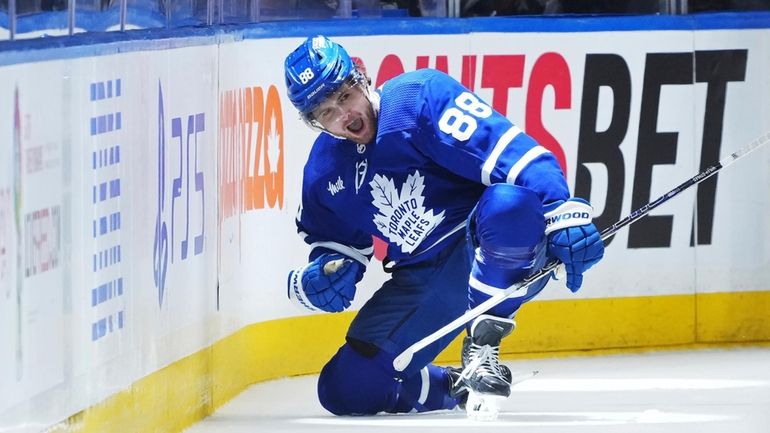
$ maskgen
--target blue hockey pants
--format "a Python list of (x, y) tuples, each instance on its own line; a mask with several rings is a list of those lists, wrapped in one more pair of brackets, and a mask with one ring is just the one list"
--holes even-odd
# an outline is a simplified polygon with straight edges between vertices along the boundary
[[(522, 279), (545, 264), (544, 224), (542, 204), (532, 191), (514, 185), (496, 184), (486, 188), (469, 219), (466, 237), (458, 236), (427, 260), (401, 267), (396, 267), (391, 276), (360, 310), (348, 330), (347, 341), (324, 367), (319, 377), (318, 392), (321, 404), (332, 413), (340, 415), (373, 414), (380, 412), (417, 412), (453, 408), (458, 402), (447, 394), (451, 384), (445, 369), (430, 363), (462, 330), (462, 326), (416, 353), (409, 366), (402, 372), (395, 371), (391, 361), (409, 346), (463, 314), (470, 307), (477, 305), (498, 291)], [(547, 277), (516, 298), (505, 300), (488, 313), (511, 318), (523, 303), (535, 296), (545, 285)]]

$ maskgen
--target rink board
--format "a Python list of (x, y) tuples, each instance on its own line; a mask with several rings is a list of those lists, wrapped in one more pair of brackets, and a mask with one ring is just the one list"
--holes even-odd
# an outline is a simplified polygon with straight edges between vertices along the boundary
[[(277, 378), (316, 373), (343, 342), (342, 335), (354, 315), (344, 313), (325, 318), (310, 316), (252, 324), (200, 351), (133, 383), (131, 392), (121, 392), (69, 419), (50, 431), (104, 431), (105, 427), (117, 432), (151, 431), (161, 425), (167, 431), (177, 431), (208, 415), (242, 391), (247, 385)], [(706, 317), (709, 323), (698, 328), (712, 334), (693, 344), (693, 323), (680, 316), (695, 306), (692, 297), (682, 295), (641, 298), (596, 299), (579, 302), (561, 301), (532, 302), (520, 314), (522, 325), (503, 345), (504, 359), (602, 355), (608, 353), (716, 347), (732, 347), (741, 343), (766, 345), (770, 337), (770, 319), (751, 313), (760, 308), (770, 308), (770, 292), (745, 292), (740, 294), (719, 293), (698, 296), (698, 308), (706, 297), (707, 303), (720, 309), (741, 312), (737, 317), (730, 313), (730, 320), (716, 321), (724, 316)], [(461, 342), (459, 337), (437, 359), (438, 363), (457, 365)], [(260, 349), (255, 343), (276, 348), (270, 351)], [(603, 317), (610, 320), (586, 320), (591, 317)], [(291, 343), (281, 336), (292, 335)], [(624, 320), (611, 320), (620, 314)], [(597, 346), (598, 338), (607, 338)], [(202, 391), (207, 397), (201, 400)]]
[[(277, 377), (317, 372), (342, 342), (353, 312), (331, 315), (302, 313), (285, 300), (286, 271), (304, 263), (308, 251), (295, 232), (293, 217), (299, 202), (301, 169), (315, 134), (300, 122), (284, 94), (282, 60), (303, 39), (290, 24), (278, 23), (240, 29), (155, 33), (101, 43), (97, 35), (69, 47), (30, 41), (4, 52), (0, 64), (0, 135), (7, 144), (0, 151), (0, 427), (33, 431), (59, 423), (61, 431), (176, 431), (204, 416), (252, 383)], [(423, 67), (437, 67), (458, 79), (552, 150), (562, 164), (572, 191), (595, 204), (598, 224), (604, 227), (770, 129), (770, 14), (700, 17), (554, 19), (355, 22), (343, 27), (311, 22), (303, 31), (330, 33), (363, 61), (376, 84), (401, 72)], [(509, 356), (539, 356), (595, 350), (625, 350), (770, 341), (770, 230), (765, 222), (770, 206), (770, 150), (756, 153), (665, 205), (610, 241), (605, 260), (587, 274), (584, 287), (577, 295), (555, 282), (517, 315), (518, 328), (502, 349)], [(357, 311), (386, 277), (374, 260), (361, 284), (352, 309)], [(439, 357), (443, 362), (457, 362), (457, 343)]]

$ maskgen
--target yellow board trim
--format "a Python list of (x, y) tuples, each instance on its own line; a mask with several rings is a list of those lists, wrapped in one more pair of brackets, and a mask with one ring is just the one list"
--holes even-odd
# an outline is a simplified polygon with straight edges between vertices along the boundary
[(697, 322), (696, 332), (698, 342), (710, 343), (763, 341), (770, 340), (770, 292), (739, 292), (733, 293), (700, 294), (696, 296)]
[[(344, 334), (355, 313), (341, 313), (297, 317), (252, 324), (202, 350), (180, 360), (137, 381), (130, 387), (50, 428), (48, 432), (178, 432), (204, 418), (252, 384), (281, 377), (318, 373), (324, 364), (344, 341)], [(736, 343), (766, 345), (770, 340), (770, 291), (689, 295), (544, 301), (528, 303), (517, 315), (518, 329), (505, 341), (501, 349), (504, 358), (529, 358), (635, 352), (654, 350), (732, 346)], [(437, 363), (457, 363), (459, 358), (460, 337), (437, 357)]]

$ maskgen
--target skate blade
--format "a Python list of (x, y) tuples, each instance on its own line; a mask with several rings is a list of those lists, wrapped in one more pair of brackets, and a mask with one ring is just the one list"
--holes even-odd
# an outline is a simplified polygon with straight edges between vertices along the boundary
[(499, 414), (499, 410), (502, 403), (507, 397), (479, 394), (472, 391), (469, 391), (468, 399), (466, 405), (466, 412), (469, 419), (480, 421), (492, 421), (496, 420)]

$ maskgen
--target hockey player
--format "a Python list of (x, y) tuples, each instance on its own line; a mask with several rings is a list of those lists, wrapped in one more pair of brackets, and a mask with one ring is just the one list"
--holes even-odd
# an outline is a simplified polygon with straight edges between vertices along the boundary
[(285, 75), (289, 98), (307, 124), (322, 132), (315, 141), (304, 169), (301, 205), (297, 217), (298, 232), (310, 246), (309, 263), (288, 273), (288, 298), (313, 311), (341, 312), (349, 306), (373, 252), (372, 235), (387, 242), (386, 270), (391, 276), (360, 309), (347, 332), (346, 342), (323, 368), (317, 385), (321, 405), (336, 415), (439, 410), (456, 407), (471, 392), (504, 398), (510, 394), (511, 372), (497, 360), (500, 343), (514, 328), (513, 316), (521, 305), (542, 291), (548, 277), (530, 286), (523, 296), (507, 299), (469, 324), (462, 350), (462, 370), (431, 365), (432, 360), (462, 329), (457, 330), (416, 353), (404, 372), (395, 372), (391, 361), (407, 347), (463, 314), (466, 310), (541, 268), (550, 256), (565, 262), (568, 287), (574, 292), (580, 288), (584, 272), (602, 258), (604, 246), (592, 221), (592, 207), (582, 199), (571, 198), (562, 172), (554, 156), (460, 83), (439, 71), (427, 69), (404, 73), (373, 89), (363, 69), (352, 61), (343, 47), (323, 36), (310, 37), (285, 59)]

